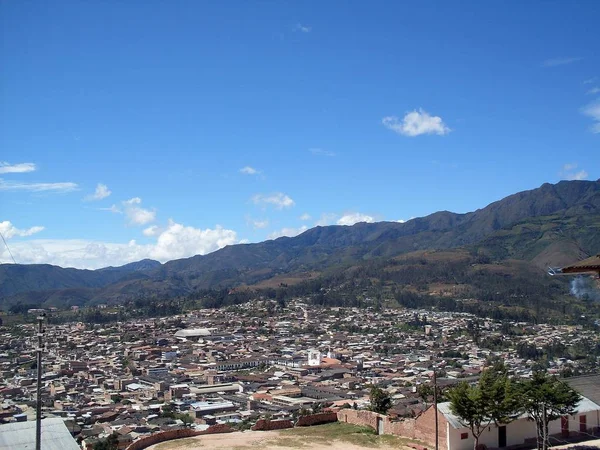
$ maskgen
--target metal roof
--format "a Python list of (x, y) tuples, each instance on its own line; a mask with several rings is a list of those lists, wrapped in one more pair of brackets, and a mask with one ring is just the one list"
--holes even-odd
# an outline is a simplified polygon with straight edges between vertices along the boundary
[[(18, 422), (0, 425), (0, 450), (31, 450), (35, 449), (35, 433), (36, 425), (35, 421), (28, 421), (26, 422)], [(62, 418), (47, 418), (42, 420), (41, 441), (41, 448), (44, 450), (80, 450), (80, 448), (75, 440), (71, 435)]]
[(589, 376), (570, 377), (563, 380), (572, 388), (579, 392), (583, 396), (588, 398), (598, 404), (600, 404), (600, 375), (587, 375)]
[(571, 265), (562, 268), (562, 273), (577, 273), (596, 272), (600, 272), (600, 254), (583, 260)]

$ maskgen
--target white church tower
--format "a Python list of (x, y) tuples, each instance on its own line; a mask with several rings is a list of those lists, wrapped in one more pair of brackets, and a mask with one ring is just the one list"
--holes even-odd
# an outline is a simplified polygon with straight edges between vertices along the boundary
[(311, 366), (318, 366), (321, 364), (322, 358), (321, 352), (317, 350), (311, 349), (308, 353), (308, 365)]

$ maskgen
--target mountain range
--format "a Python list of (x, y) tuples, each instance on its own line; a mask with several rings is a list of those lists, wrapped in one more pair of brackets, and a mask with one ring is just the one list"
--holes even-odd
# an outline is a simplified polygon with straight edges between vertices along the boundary
[(392, 222), (358, 223), (352, 226), (317, 226), (295, 237), (284, 237), (259, 243), (231, 245), (209, 254), (171, 261), (164, 264), (150, 260), (144, 260), (117, 267), (111, 267), (95, 270), (83, 270), (47, 265), (0, 264), (0, 307), (6, 308), (15, 304), (62, 306), (121, 302), (142, 297), (169, 297), (191, 295), (201, 289), (276, 286), (285, 280), (285, 284), (297, 283), (374, 262), (407, 260), (411, 255), (429, 259), (434, 255), (470, 255), (471, 260), (492, 270), (494, 266), (521, 267), (545, 277), (545, 268), (567, 264), (600, 252), (600, 180), (594, 181), (562, 181), (556, 184), (544, 184), (538, 188), (517, 193), (475, 211), (463, 214), (442, 211), (401, 223)]

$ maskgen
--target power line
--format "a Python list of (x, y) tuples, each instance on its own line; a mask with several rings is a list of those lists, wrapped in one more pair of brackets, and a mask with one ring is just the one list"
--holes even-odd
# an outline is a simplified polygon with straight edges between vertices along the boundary
[(10, 249), (4, 237), (0, 231), (0, 237), (1, 237), (3, 242), (6, 247), (11, 258), (14, 264), (17, 264), (15, 258), (14, 258)]

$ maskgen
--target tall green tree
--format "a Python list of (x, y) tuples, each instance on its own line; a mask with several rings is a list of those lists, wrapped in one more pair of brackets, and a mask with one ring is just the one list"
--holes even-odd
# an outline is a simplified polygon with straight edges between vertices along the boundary
[(537, 439), (537, 448), (540, 450), (546, 450), (549, 446), (549, 442), (548, 425), (550, 421), (556, 420), (563, 416), (571, 415), (576, 412), (576, 408), (581, 399), (580, 395), (565, 383), (543, 371), (535, 371), (531, 379), (520, 382), (518, 388), (519, 399), (522, 409), (536, 425)]
[(485, 429), (492, 423), (492, 418), (488, 415), (483, 407), (484, 402), (482, 398), (481, 391), (478, 386), (471, 386), (466, 382), (462, 382), (454, 388), (449, 391), (450, 408), (453, 413), (470, 429), (474, 439), (474, 448), (477, 449), (481, 435)]
[(484, 371), (477, 385), (472, 386), (465, 382), (461, 383), (447, 393), (450, 401), (450, 409), (462, 422), (466, 426), (470, 429), (474, 439), (474, 450), (478, 447), (480, 438), (486, 428), (493, 424), (506, 424), (512, 421), (518, 414), (518, 409), (514, 386), (508, 376), (504, 364), (495, 364)]
[(382, 389), (377, 386), (373, 385), (370, 390), (370, 410), (382, 414), (386, 414), (388, 410), (392, 407), (392, 400), (388, 393)]

